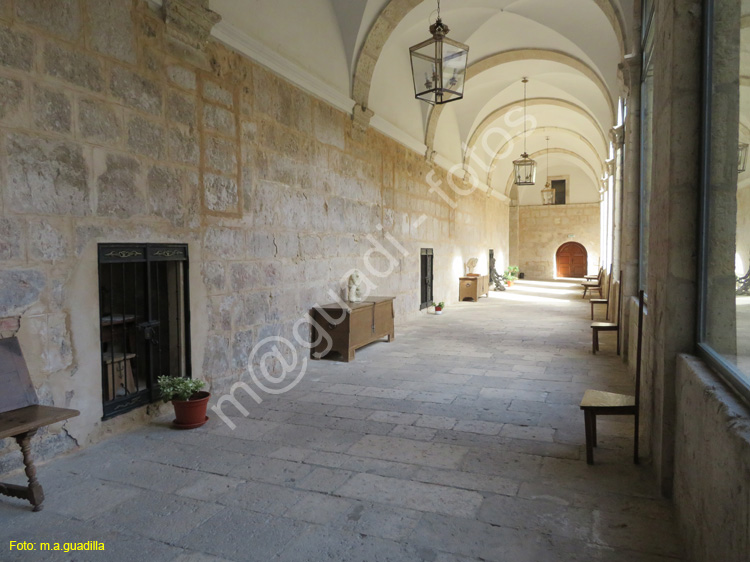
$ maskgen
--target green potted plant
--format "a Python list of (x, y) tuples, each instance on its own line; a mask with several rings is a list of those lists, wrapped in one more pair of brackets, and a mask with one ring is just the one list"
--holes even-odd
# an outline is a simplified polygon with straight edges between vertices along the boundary
[(505, 271), (503, 276), (503, 280), (505, 280), (508, 287), (513, 286), (514, 282), (518, 278), (519, 268), (518, 266), (509, 266)]
[(206, 414), (210, 393), (201, 390), (206, 383), (202, 381), (182, 377), (160, 376), (157, 381), (164, 402), (172, 402), (175, 414), (174, 426), (181, 429), (190, 429), (202, 426), (209, 419)]
[(445, 305), (444, 301), (442, 301), (437, 303), (433, 302), (432, 301), (432, 305), (435, 309), (435, 314), (439, 314), (438, 315), (442, 314), (442, 309), (443, 309)]

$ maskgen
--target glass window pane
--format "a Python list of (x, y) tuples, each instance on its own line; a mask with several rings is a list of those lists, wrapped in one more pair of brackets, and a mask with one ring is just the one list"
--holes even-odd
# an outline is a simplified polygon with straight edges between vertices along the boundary
[[(653, 46), (654, 27), (653, 22), (644, 43), (644, 52), (643, 56), (644, 66), (642, 78), (641, 115), (641, 216), (640, 226), (640, 276), (639, 283), (641, 289), (647, 290), (649, 230), (650, 220), (649, 214), (651, 190), (652, 186), (653, 165), (654, 83), (653, 63), (651, 57)], [(643, 17), (648, 17), (646, 12)]]
[(743, 29), (741, 19), (750, 14), (750, 3), (739, 0), (715, 0), (712, 35), (713, 53), (710, 69), (711, 102), (710, 107), (709, 163), (707, 193), (708, 217), (706, 247), (705, 325), (701, 328), (703, 341), (736, 369), (741, 382), (750, 387), (750, 285), (748, 273), (750, 266), (750, 173), (741, 162), (742, 144), (750, 142), (750, 29)]
[(412, 52), (412, 61), (415, 92), (419, 95), (432, 91), (437, 87), (437, 82), (436, 69), (434, 55), (434, 43), (421, 49)]

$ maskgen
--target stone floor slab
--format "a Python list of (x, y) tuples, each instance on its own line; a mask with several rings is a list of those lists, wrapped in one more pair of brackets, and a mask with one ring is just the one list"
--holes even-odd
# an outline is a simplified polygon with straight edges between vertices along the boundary
[(467, 452), (467, 448), (448, 445), (417, 442), (407, 439), (392, 437), (384, 437), (369, 435), (364, 437), (348, 450), (348, 454), (404, 463), (432, 466), (442, 468), (454, 468), (458, 467), (462, 459)]
[(479, 493), (442, 486), (384, 477), (370, 474), (358, 474), (335, 492), (339, 495), (364, 500), (394, 505), (422, 511), (451, 514), (460, 517), (474, 517), (482, 501), (482, 497)]

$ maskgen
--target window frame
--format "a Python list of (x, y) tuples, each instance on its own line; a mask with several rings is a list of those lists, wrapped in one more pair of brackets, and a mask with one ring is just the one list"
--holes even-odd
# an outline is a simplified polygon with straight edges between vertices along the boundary
[[(434, 300), (434, 248), (421, 248), (420, 253), (420, 311), (431, 307)], [(430, 279), (430, 284), (423, 284), (426, 278), (426, 273), (429, 273)], [(424, 289), (428, 289), (429, 295), (422, 295)], [(429, 270), (429, 272), (424, 272), (425, 264)], [(421, 300), (426, 297), (426, 300)]]
[[(639, 264), (638, 285), (644, 292), (646, 300), (648, 299), (648, 248), (646, 243), (650, 219), (649, 208), (653, 183), (653, 175), (647, 179), (646, 161), (653, 167), (653, 143), (648, 147), (652, 154), (647, 154), (644, 147), (645, 129), (646, 122), (653, 129), (653, 116), (647, 119), (646, 99), (647, 86), (653, 55), (655, 31), (653, 27), (655, 23), (656, 2), (644, 2), (642, 8), (641, 63), (642, 67), (641, 80), (639, 86), (641, 94), (640, 113), (640, 143), (639, 178), (640, 182), (639, 189)], [(648, 197), (646, 199), (644, 189), (648, 185)], [(648, 111), (653, 112), (653, 99)], [(650, 134), (651, 139), (653, 142), (653, 134)], [(653, 90), (653, 76), (651, 86)]]
[[(192, 356), (189, 253), (188, 244), (134, 242), (136, 243), (98, 243), (97, 251), (98, 314), (104, 317), (104, 304), (102, 270), (108, 266), (135, 264), (145, 264), (141, 286), (146, 296), (142, 311), (146, 312), (146, 320), (139, 325), (132, 326), (132, 336), (136, 338), (135, 342), (142, 337), (137, 331), (151, 328), (156, 317), (157, 337), (161, 333), (162, 317), (160, 311), (152, 311), (152, 296), (157, 294), (157, 300), (163, 297), (158, 288), (153, 286), (152, 269), (160, 264), (175, 262), (182, 264), (181, 273), (182, 278), (181, 313), (176, 327), (182, 332), (184, 338), (182, 352), (182, 376), (191, 380), (193, 373)], [(135, 343), (135, 356), (142, 355), (145, 361), (140, 367), (144, 368), (144, 388), (139, 388), (131, 395), (109, 398), (109, 382), (110, 374), (103, 359), (101, 365), (102, 399), (102, 422), (111, 419), (159, 401), (160, 395), (156, 379), (161, 373), (157, 366), (157, 360), (161, 365), (160, 359), (154, 359), (154, 351), (143, 340), (140, 347)], [(106, 326), (100, 322), (98, 328), (100, 350), (102, 358), (107, 357), (102, 345), (108, 342), (104, 332)], [(122, 336), (124, 342), (128, 332), (124, 332)]]
[(713, 121), (712, 116), (713, 59), (714, 49), (713, 35), (714, 29), (714, 0), (704, 0), (703, 51), (703, 61), (701, 123), (702, 127), (701, 136), (700, 208), (699, 217), (698, 298), (696, 335), (696, 353), (750, 406), (750, 383), (746, 379), (750, 373), (746, 374), (710, 346), (706, 340), (708, 289), (710, 195), (711, 137)]

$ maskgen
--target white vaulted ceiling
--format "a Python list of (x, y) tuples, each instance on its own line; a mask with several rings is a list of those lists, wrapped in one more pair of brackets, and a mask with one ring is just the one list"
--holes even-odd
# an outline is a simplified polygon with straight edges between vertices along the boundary
[(357, 103), (375, 112), (371, 124), (416, 150), (432, 149), (443, 164), (466, 161), (466, 147), (473, 146), (473, 162), (480, 180), (501, 193), (510, 195), (512, 162), (523, 149), (523, 122), (518, 110), (523, 94), (522, 77), (528, 76), (529, 124), (534, 126), (526, 141), (529, 154), (544, 153), (547, 135), (550, 139), (550, 175), (572, 175), (592, 180), (583, 190), (598, 201), (598, 187), (609, 153), (609, 130), (616, 125), (619, 94), (618, 64), (630, 49), (634, 0), (441, 0), (441, 16), (451, 29), (449, 36), (470, 46), (470, 69), (464, 99), (435, 109), (414, 98), (408, 47), (429, 37), (428, 26), (435, 18), (437, 0), (210, 0), (210, 7), (224, 18), (213, 35), (286, 76), (294, 82), (348, 111)]

